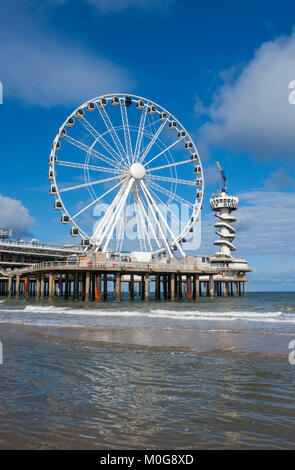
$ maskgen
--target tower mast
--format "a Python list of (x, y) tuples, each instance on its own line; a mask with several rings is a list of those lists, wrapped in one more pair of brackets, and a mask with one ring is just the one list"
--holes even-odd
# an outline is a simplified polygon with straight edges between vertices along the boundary
[(220, 220), (215, 223), (216, 233), (220, 238), (213, 243), (215, 245), (220, 247), (220, 251), (215, 254), (216, 258), (232, 258), (231, 252), (236, 250), (235, 246), (232, 243), (235, 237), (235, 230), (230, 223), (236, 221), (236, 218), (230, 213), (238, 208), (238, 197), (228, 195), (225, 183), (226, 183), (226, 178), (225, 173), (218, 162), (216, 162), (221, 175), (222, 181), (221, 189), (219, 189), (217, 194), (213, 194), (210, 200), (211, 209), (215, 212), (215, 216)]

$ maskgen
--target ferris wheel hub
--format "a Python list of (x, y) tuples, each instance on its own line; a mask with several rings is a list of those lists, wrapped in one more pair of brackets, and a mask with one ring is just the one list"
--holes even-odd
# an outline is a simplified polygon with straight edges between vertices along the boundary
[(140, 163), (134, 163), (130, 168), (130, 172), (133, 177), (138, 180), (139, 180), (143, 179), (146, 173), (145, 167)]

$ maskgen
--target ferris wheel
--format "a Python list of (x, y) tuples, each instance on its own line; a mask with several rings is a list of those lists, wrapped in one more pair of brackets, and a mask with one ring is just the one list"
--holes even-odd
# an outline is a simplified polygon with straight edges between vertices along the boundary
[(204, 182), (202, 164), (196, 147), (189, 134), (178, 120), (164, 108), (152, 101), (135, 95), (119, 94), (107, 94), (86, 102), (73, 111), (59, 129), (53, 143), (49, 159), (50, 194), (54, 196), (54, 209), (61, 211), (61, 223), (71, 225), (70, 235), (82, 237), (82, 245), (103, 252), (143, 251), (160, 256), (164, 254), (172, 258), (177, 254), (185, 256), (184, 250), (187, 239), (192, 236), (198, 222), (204, 194)]

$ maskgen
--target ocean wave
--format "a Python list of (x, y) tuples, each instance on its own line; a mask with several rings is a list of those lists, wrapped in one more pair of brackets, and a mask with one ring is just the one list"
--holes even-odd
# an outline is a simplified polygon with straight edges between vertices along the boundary
[(95, 309), (63, 307), (58, 307), (54, 305), (28, 305), (23, 308), (9, 309), (1, 308), (0, 313), (0, 321), (4, 322), (1, 318), (1, 314), (5, 314), (9, 313), (9, 319), (5, 316), (7, 321), (14, 319), (14, 314), (24, 314), (24, 319), (31, 319), (38, 316), (41, 322), (43, 317), (45, 323), (47, 315), (58, 315), (61, 320), (65, 315), (78, 316), (82, 317), (78, 320), (88, 317), (115, 317), (126, 318), (135, 317), (139, 318), (164, 319), (187, 321), (238, 321), (276, 323), (295, 323), (295, 315), (285, 313), (281, 311), (264, 311), (263, 313), (258, 311), (210, 311), (194, 310), (144, 309), (135, 309), (131, 310), (119, 309)]

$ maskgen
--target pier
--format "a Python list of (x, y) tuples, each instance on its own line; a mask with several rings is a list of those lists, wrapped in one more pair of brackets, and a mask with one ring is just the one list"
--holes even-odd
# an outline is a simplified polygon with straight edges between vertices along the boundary
[(2, 271), (0, 281), (0, 295), (17, 298), (22, 297), (27, 298), (31, 297), (52, 299), (56, 297), (62, 297), (66, 299), (100, 302), (111, 300), (121, 301), (122, 298), (147, 301), (152, 300), (178, 300), (197, 301), (199, 297), (242, 296), (246, 295), (246, 277), (245, 272), (226, 267), (209, 267), (199, 268), (194, 265), (178, 264), (118, 263), (107, 262), (94, 264), (63, 261), (65, 262), (49, 262), (32, 265), (28, 267), (11, 271)]

